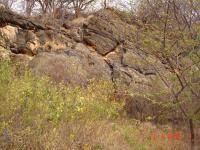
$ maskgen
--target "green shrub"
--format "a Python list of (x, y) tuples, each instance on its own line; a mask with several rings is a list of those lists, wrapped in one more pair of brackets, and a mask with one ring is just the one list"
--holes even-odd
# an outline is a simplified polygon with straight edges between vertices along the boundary
[[(124, 149), (128, 150), (133, 149), (159, 149), (169, 144), (168, 141), (159, 140), (156, 144), (149, 140), (149, 128), (136, 125), (138, 123), (133, 120), (122, 118), (119, 114), (123, 107), (123, 104), (112, 99), (114, 93), (113, 84), (106, 81), (90, 81), (87, 87), (78, 87), (74, 88), (60, 84), (58, 85), (52, 82), (46, 77), (34, 76), (28, 69), (20, 70), (8, 61), (0, 61), (0, 145), (0, 149), (45, 149), (70, 149), (92, 150), (99, 149)], [(184, 145), (179, 142), (175, 141), (169, 149), (173, 149), (174, 145), (180, 147), (175, 149), (183, 149)], [(178, 145), (183, 145), (182, 147)]]
[[(112, 96), (113, 92), (112, 84), (105, 81), (101, 81), (97, 82), (92, 81), (86, 88), (77, 87), (75, 88), (67, 87), (62, 84), (56, 85), (50, 81), (47, 77), (41, 77), (35, 76), (27, 69), (18, 73), (15, 66), (11, 65), (9, 61), (1, 61), (0, 64), (0, 110), (0, 131), (2, 135), (5, 130), (8, 132), (8, 137), (13, 140), (12, 138), (15, 137), (15, 144), (22, 148), (23, 142), (20, 146), (20, 141), (24, 141), (23, 136), (27, 137), (41, 136), (43, 133), (43, 131), (56, 129), (59, 125), (61, 121), (70, 122), (76, 121), (97, 120), (102, 118), (107, 119), (112, 119), (118, 117), (118, 112), (120, 108), (121, 110), (121, 105), (118, 103), (110, 101), (110, 97)], [(18, 137), (14, 135), (18, 133)]]

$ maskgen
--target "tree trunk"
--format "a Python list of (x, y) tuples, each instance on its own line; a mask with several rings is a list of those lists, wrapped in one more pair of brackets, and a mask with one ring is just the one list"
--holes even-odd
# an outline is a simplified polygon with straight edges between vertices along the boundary
[(75, 14), (76, 18), (79, 18), (81, 13), (80, 8), (78, 6), (75, 10)]
[(31, 10), (30, 5), (28, 6), (26, 6), (26, 14), (29, 18), (31, 15)]
[(190, 130), (191, 140), (191, 150), (194, 150), (195, 142), (195, 136), (194, 127), (193, 120), (191, 119), (189, 119)]
[(107, 0), (104, 0), (104, 9), (108, 8), (107, 7)]

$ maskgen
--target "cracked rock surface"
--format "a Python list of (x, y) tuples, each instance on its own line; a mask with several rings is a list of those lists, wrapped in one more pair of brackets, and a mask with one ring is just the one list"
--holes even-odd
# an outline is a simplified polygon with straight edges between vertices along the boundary
[[(160, 68), (164, 70), (162, 63), (149, 54), (147, 54), (140, 50), (131, 39), (135, 36), (134, 26), (128, 24), (122, 21), (118, 15), (111, 10), (102, 10), (85, 18), (78, 19), (66, 22), (57, 29), (36, 23), (33, 21), (10, 12), (6, 15), (6, 11), (1, 10), (5, 15), (0, 17), (1, 24), (10, 24), (0, 28), (1, 32), (0, 40), (2, 49), (1, 53), (6, 50), (6, 54), (12, 52), (12, 57), (19, 57), (21, 61), (24, 55), (24, 60), (27, 60), (27, 56), (32, 58), (28, 62), (28, 66), (37, 74), (43, 74), (47, 75), (57, 82), (64, 82), (67, 84), (71, 84), (86, 85), (90, 79), (102, 79), (112, 81), (117, 85), (117, 83), (123, 84), (129, 87), (134, 86), (144, 89), (144, 87), (148, 88), (152, 86), (157, 78), (157, 74), (154, 67)], [(16, 22), (23, 20), (24, 21), (20, 24)], [(16, 20), (12, 21), (11, 16)]]

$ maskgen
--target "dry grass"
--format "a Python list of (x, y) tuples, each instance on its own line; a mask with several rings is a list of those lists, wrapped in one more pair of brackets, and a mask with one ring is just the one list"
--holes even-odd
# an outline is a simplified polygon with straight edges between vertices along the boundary
[(163, 140), (159, 138), (153, 141), (150, 137), (153, 131), (160, 135), (163, 132), (172, 132), (170, 128), (166, 130), (161, 126), (160, 129), (149, 123), (141, 123), (135, 120), (128, 119), (123, 113), (119, 114), (123, 107), (123, 103), (110, 100), (114, 92), (112, 84), (103, 81), (95, 82), (91, 82), (88, 87), (82, 88), (78, 87), (72, 88), (61, 85), (56, 86), (47, 79), (42, 77), (35, 77), (28, 71), (16, 73), (14, 68), (7, 62), (1, 62), (0, 69), (0, 103), (0, 149), (7, 149), (12, 150), (17, 149), (24, 150), (28, 149), (45, 150), (118, 150), (186, 150), (189, 148), (185, 139), (177, 140)]

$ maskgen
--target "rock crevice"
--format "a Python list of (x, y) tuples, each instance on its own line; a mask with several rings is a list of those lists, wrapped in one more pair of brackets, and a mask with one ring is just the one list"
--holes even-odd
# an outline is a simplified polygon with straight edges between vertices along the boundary
[[(20, 54), (20, 61), (24, 53), (25, 54), (34, 58), (28, 62), (29, 67), (37, 74), (44, 74), (49, 76), (58, 83), (63, 81), (67, 84), (77, 85), (86, 85), (90, 79), (105, 80), (112, 81), (116, 87), (119, 85), (123, 84), (129, 87), (136, 86), (140, 84), (147, 87), (152, 84), (153, 80), (152, 76), (156, 76), (156, 73), (152, 67), (151, 61), (155, 59), (151, 56), (139, 50), (131, 38), (135, 36), (134, 27), (125, 23), (114, 13), (110, 10), (102, 10), (84, 19), (74, 20), (65, 28), (61, 25), (59, 30), (53, 27), (42, 25), (24, 17), (13, 13), (13, 12), (0, 8), (1, 15), (0, 16), (0, 24), (10, 24), (10, 27), (6, 26), (1, 28), (2, 33), (6, 33), (4, 37), (0, 37), (1, 43), (5, 43), (6, 38), (11, 41), (6, 43), (10, 46), (10, 51), (16, 54)], [(157, 64), (162, 68), (162, 67), (158, 62)], [(19, 55), (13, 55), (16, 57)]]

